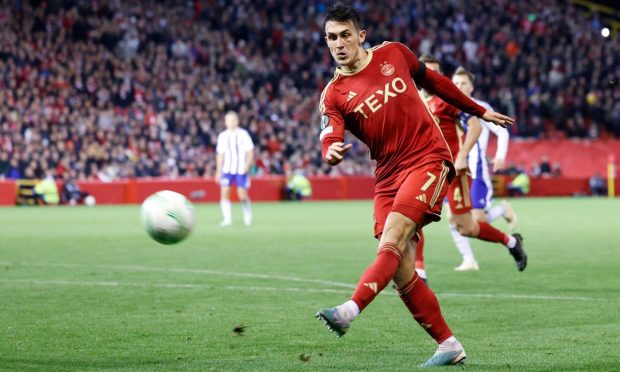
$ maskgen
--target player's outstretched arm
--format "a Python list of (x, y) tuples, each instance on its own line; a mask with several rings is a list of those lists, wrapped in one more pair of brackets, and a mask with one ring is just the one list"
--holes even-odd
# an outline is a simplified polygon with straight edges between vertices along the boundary
[(344, 159), (344, 155), (352, 148), (352, 144), (345, 144), (341, 142), (333, 142), (328, 148), (325, 154), (324, 160), (330, 165), (334, 166), (340, 163)]
[(421, 87), (435, 94), (448, 103), (456, 107), (462, 111), (498, 125), (505, 127), (514, 123), (514, 119), (499, 113), (493, 111), (487, 110), (469, 98), (458, 89), (449, 79), (438, 73), (430, 69), (424, 69), (423, 77), (419, 80)]
[(500, 126), (505, 128), (510, 125), (514, 124), (514, 119), (502, 114), (489, 110), (487, 110), (482, 117), (482, 119)]

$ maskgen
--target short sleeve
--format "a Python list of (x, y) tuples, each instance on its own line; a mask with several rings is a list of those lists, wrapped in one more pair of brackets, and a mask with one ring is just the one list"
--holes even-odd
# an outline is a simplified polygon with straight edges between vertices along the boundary
[(224, 135), (224, 133), (220, 133), (218, 136), (217, 140), (216, 151), (219, 154), (224, 154), (225, 152)]
[(254, 149), (254, 145), (250, 135), (248, 131), (244, 131), (244, 147), (246, 151), (250, 151)]

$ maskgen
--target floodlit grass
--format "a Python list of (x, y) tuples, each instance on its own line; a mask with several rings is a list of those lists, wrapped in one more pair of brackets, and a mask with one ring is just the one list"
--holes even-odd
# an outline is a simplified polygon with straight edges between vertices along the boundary
[[(363, 270), (372, 261), (376, 248), (372, 232), (372, 206), (370, 202), (254, 204), (255, 224), (248, 228), (242, 226), (238, 205), (235, 210), (235, 226), (223, 229), (218, 227), (219, 213), (217, 205), (197, 205), (197, 226), (188, 240), (175, 246), (162, 246), (149, 239), (139, 224), (139, 207), (51, 208), (0, 208), (0, 370), (80, 370), (91, 369), (154, 370), (377, 370), (386, 371), (411, 370), (435, 352), (434, 342), (420, 329), (391, 289), (370, 305), (343, 339), (334, 338), (313, 316), (319, 307), (333, 306), (347, 299)], [(448, 322), (468, 351), (468, 370), (611, 370), (619, 367), (620, 310), (620, 200), (594, 199), (525, 199), (513, 201), (531, 263), (525, 272), (519, 273), (505, 248), (477, 241), (473, 243), (482, 271), (461, 273), (452, 271), (460, 262), (445, 221), (428, 226), (426, 256), (431, 288), (437, 293)], [(242, 334), (232, 329), (244, 326)], [(503, 220), (496, 225), (505, 229)]]

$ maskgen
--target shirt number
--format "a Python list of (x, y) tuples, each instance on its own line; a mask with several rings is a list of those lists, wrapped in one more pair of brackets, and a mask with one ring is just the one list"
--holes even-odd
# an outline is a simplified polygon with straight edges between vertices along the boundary
[(436, 178), (436, 176), (430, 172), (427, 172), (427, 176), (430, 178), (427, 181), (421, 188), (422, 191), (426, 191), (435, 180)]
[(460, 188), (455, 188), (453, 196), (454, 201), (459, 202), (463, 201), (462, 200), (462, 196)]

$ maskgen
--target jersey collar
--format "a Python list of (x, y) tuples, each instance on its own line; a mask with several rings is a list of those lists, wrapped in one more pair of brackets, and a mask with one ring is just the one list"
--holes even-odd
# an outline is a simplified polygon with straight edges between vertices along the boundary
[(368, 56), (365, 61), (359, 68), (354, 71), (346, 71), (340, 66), (338, 67), (336, 71), (340, 74), (344, 75), (345, 76), (351, 76), (356, 74), (360, 72), (366, 68), (370, 63), (372, 59), (373, 55), (373, 53), (371, 49), (367, 49), (365, 50), (368, 54)]

